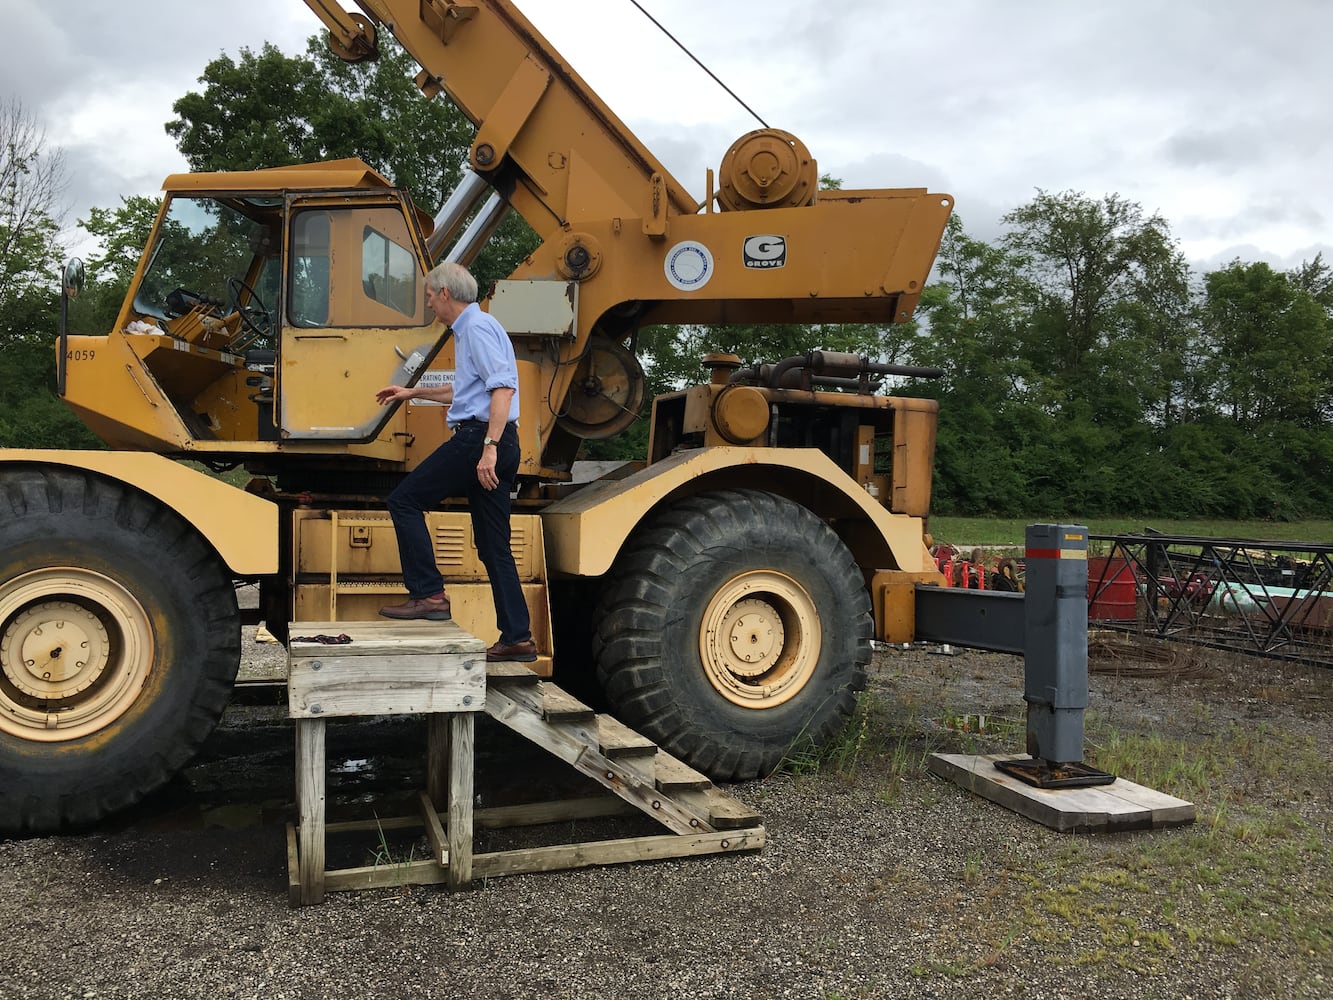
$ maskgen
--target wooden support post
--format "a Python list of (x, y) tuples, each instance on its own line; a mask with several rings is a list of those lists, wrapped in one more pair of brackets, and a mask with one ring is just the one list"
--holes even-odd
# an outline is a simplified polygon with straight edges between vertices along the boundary
[(326, 756), (325, 751), (326, 719), (297, 719), (296, 724), (296, 800), (300, 889), (300, 904), (305, 905), (322, 903), (324, 895), (325, 845)]
[(447, 715), (435, 713), (428, 716), (427, 727), (427, 776), (426, 791), (435, 809), (441, 812), (447, 810), (449, 782), (450, 727)]
[(453, 891), (470, 885), (472, 878), (472, 855), (474, 776), (473, 759), (475, 722), (473, 713), (454, 713), (448, 717), (449, 736), (448, 779), (448, 838), (449, 860), (447, 885)]

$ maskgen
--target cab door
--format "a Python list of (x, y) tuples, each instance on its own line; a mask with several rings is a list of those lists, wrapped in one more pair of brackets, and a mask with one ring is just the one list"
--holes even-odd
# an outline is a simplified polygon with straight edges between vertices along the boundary
[(379, 196), (372, 198), (297, 198), (289, 206), (286, 240), (285, 313), (277, 359), (276, 409), (279, 434), (282, 439), (364, 441), (374, 438), (391, 414), (376, 402), (375, 391), (390, 383), (411, 384), (447, 334), (425, 307), (423, 257), (403, 201)]

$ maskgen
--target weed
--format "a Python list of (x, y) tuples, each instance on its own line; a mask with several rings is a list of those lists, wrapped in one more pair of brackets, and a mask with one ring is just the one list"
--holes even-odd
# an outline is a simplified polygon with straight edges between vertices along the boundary
[(979, 881), (982, 868), (982, 854), (978, 849), (969, 853), (965, 861), (963, 873), (964, 884), (973, 885)]
[(375, 820), (378, 839), (378, 843), (372, 854), (372, 862), (375, 867), (404, 866), (416, 860), (415, 855), (416, 845), (414, 843), (408, 847), (406, 857), (395, 857), (395, 853), (389, 843), (384, 830), (376, 813)]
[(831, 774), (849, 783), (853, 780), (864, 755), (871, 751), (879, 752), (887, 741), (883, 734), (885, 726), (883, 705), (876, 693), (869, 691), (862, 694), (852, 715), (836, 738), (821, 748), (817, 746), (807, 729), (803, 729), (788, 748), (778, 767), (778, 772), (795, 776), (809, 775), (818, 773)]

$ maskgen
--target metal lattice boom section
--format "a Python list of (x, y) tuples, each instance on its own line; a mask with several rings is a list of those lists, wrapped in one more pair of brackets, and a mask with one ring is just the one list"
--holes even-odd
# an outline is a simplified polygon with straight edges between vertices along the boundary
[(1242, 540), (1146, 533), (1134, 535), (1090, 536), (1108, 555), (1089, 559), (1089, 622), (1099, 627), (1307, 664), (1333, 666), (1333, 544)]

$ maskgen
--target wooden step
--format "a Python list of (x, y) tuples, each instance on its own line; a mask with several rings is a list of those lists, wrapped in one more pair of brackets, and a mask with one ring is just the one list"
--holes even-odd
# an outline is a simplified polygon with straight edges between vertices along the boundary
[(712, 782), (707, 776), (695, 770), (688, 765), (659, 749), (655, 762), (655, 783), (657, 788), (664, 793), (676, 791), (702, 790), (712, 788)]
[(530, 686), (539, 683), (539, 677), (522, 662), (507, 661), (503, 662), (487, 662), (486, 667), (487, 683), (494, 685), (516, 685)]
[(548, 722), (582, 724), (595, 722), (596, 714), (593, 710), (557, 686), (548, 683), (542, 685), (542, 715)]
[(658, 747), (653, 742), (625, 725), (610, 715), (601, 714), (597, 716), (597, 727), (599, 750), (610, 759), (653, 757), (658, 753)]
[(762, 817), (744, 803), (714, 786), (703, 793), (707, 799), (708, 812), (710, 823), (715, 829), (741, 829), (759, 826)]
[(716, 788), (708, 777), (663, 750), (647, 738), (608, 715), (600, 715), (551, 682), (527, 683), (515, 665), (491, 664), (487, 674), (492, 683), (485, 710), (503, 724), (561, 758), (640, 811), (651, 816), (678, 834), (690, 834), (708, 829), (732, 831), (762, 830), (761, 817), (746, 805)]

